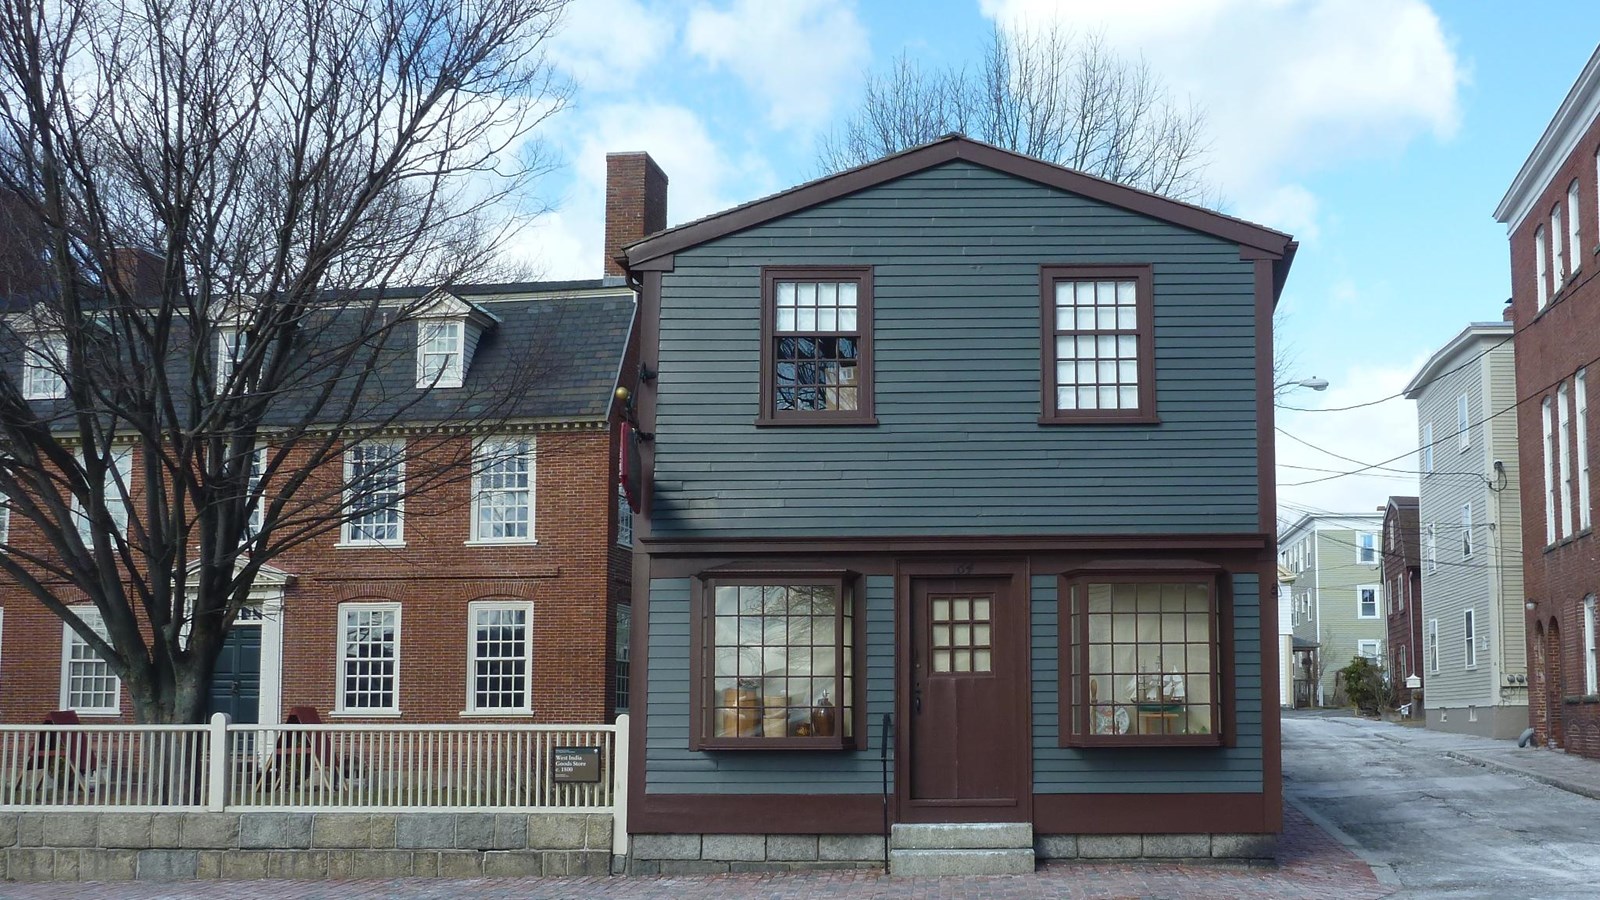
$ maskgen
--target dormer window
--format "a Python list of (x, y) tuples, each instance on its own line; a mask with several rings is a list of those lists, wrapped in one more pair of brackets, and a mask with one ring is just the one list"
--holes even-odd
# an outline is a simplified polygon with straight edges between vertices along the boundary
[(463, 383), (463, 321), (451, 319), (427, 320), (419, 322), (418, 362), (417, 386), (421, 388), (434, 387), (450, 388), (461, 387)]
[(23, 392), (25, 399), (33, 400), (62, 398), (66, 396), (66, 385), (61, 373), (67, 358), (66, 339), (58, 333), (34, 336), (23, 355)]
[(247, 345), (247, 336), (239, 328), (221, 328), (217, 334), (217, 355), (215, 367), (216, 383), (214, 387), (219, 395), (224, 392)]

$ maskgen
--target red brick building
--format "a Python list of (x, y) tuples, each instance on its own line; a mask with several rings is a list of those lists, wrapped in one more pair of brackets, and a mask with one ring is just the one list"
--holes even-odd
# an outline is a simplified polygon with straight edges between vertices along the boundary
[(1516, 176), (1494, 215), (1509, 231), (1516, 341), (1517, 418), (1521, 465), (1528, 649), (1531, 665), (1530, 720), (1541, 743), (1600, 759), (1600, 688), (1596, 674), (1596, 592), (1600, 590), (1600, 544), (1594, 536), (1591, 467), (1597, 433), (1586, 403), (1600, 366), (1600, 214), (1600, 56), (1598, 51), (1588, 63)]
[[(217, 666), (211, 706), (241, 721), (278, 721), (293, 707), (310, 706), (339, 721), (457, 722), (466, 721), (601, 722), (627, 704), (627, 655), (631, 586), (631, 514), (618, 492), (616, 460), (625, 406), (615, 398), (618, 387), (635, 387), (634, 293), (610, 261), (617, 246), (665, 227), (665, 176), (641, 153), (608, 159), (607, 277), (595, 280), (450, 286), (426, 314), (446, 327), (417, 326), (418, 389), (494, 390), (511, 360), (537, 354), (540, 378), (525, 396), (512, 397), (490, 433), (443, 438), (425, 400), (414, 405), (416, 417), (345, 453), (343, 472), (321, 470), (302, 489), (314, 496), (347, 497), (361, 479), (391, 479), (400, 502), (373, 510), (276, 557), (256, 581), (251, 604), (235, 623)], [(81, 639), (15, 584), (0, 584), (0, 722), (36, 722), (53, 709), (74, 708), (87, 723), (132, 719), (131, 703), (117, 680)], [(428, 458), (473, 460), (470, 471), (418, 487), (404, 486), (405, 469), (377, 465), (390, 453), (420, 473)], [(453, 381), (422, 385), (421, 365), (440, 335)], [(43, 548), (44, 540), (19, 519), (0, 539), (7, 547)], [(394, 290), (414, 302), (431, 288)]]
[[(1413, 692), (1405, 686), (1410, 675), (1424, 676), (1422, 648), (1422, 582), (1420, 541), (1417, 497), (1391, 496), (1385, 508), (1381, 565), (1387, 611), (1388, 646), (1387, 665), (1398, 705), (1413, 703)], [(1421, 709), (1413, 706), (1413, 715), (1420, 717)]]

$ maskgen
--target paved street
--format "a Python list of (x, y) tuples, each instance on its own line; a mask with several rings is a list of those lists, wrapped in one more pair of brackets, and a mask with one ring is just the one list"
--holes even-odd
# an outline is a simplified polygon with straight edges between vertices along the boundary
[(1555, 752), (1516, 748), (1510, 742), (1452, 736), (1364, 720), (1290, 715), (1284, 721), (1286, 794), (1357, 841), (1366, 859), (1389, 867), (1402, 886), (1396, 897), (1594, 898), (1600, 890), (1600, 801), (1537, 782), (1528, 775), (1600, 794), (1600, 764)]

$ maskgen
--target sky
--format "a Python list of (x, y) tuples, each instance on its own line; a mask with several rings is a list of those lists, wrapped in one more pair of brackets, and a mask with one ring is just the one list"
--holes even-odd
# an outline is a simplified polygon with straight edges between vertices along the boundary
[[(1204, 109), (1211, 139), (1206, 174), (1229, 213), (1293, 234), (1301, 245), (1280, 304), (1288, 373), (1330, 381), (1327, 391), (1294, 390), (1278, 412), (1280, 513), (1374, 511), (1391, 495), (1417, 493), (1416, 475), (1392, 472), (1325, 478), (1372, 462), (1415, 472), (1418, 437), (1414, 403), (1397, 396), (1430, 356), (1471, 322), (1500, 320), (1510, 290), (1506, 232), (1491, 213), (1597, 45), (1591, 3), (1525, 0), (970, 0), (574, 0), (547, 51), (575, 86), (572, 105), (547, 121), (538, 137), (561, 165), (540, 183), (538, 201), (554, 208), (518, 235), (509, 253), (544, 278), (597, 278), (602, 261), (604, 154), (647, 150), (669, 176), (669, 225), (687, 221), (815, 178), (817, 142), (856, 108), (866, 72), (882, 71), (902, 52), (929, 67), (976, 64), (990, 31), (1058, 22), (1080, 32), (1098, 32), (1124, 57), (1147, 62), (1178, 98)], [(1318, 412), (1388, 398), (1361, 410)]]

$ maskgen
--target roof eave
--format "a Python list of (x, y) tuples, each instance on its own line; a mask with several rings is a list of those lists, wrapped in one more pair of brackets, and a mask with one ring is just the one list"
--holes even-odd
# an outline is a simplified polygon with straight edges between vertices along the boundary
[(1431, 356), (1401, 392), (1406, 399), (1417, 400), (1422, 390), (1436, 381), (1436, 373), (1455, 358), (1469, 343), (1481, 338), (1514, 335), (1514, 325), (1502, 321), (1471, 323)]
[(1494, 212), (1495, 219), (1514, 231), (1526, 220), (1539, 196), (1555, 176), (1556, 172), (1600, 113), (1600, 48), (1597, 47), (1517, 174)]

